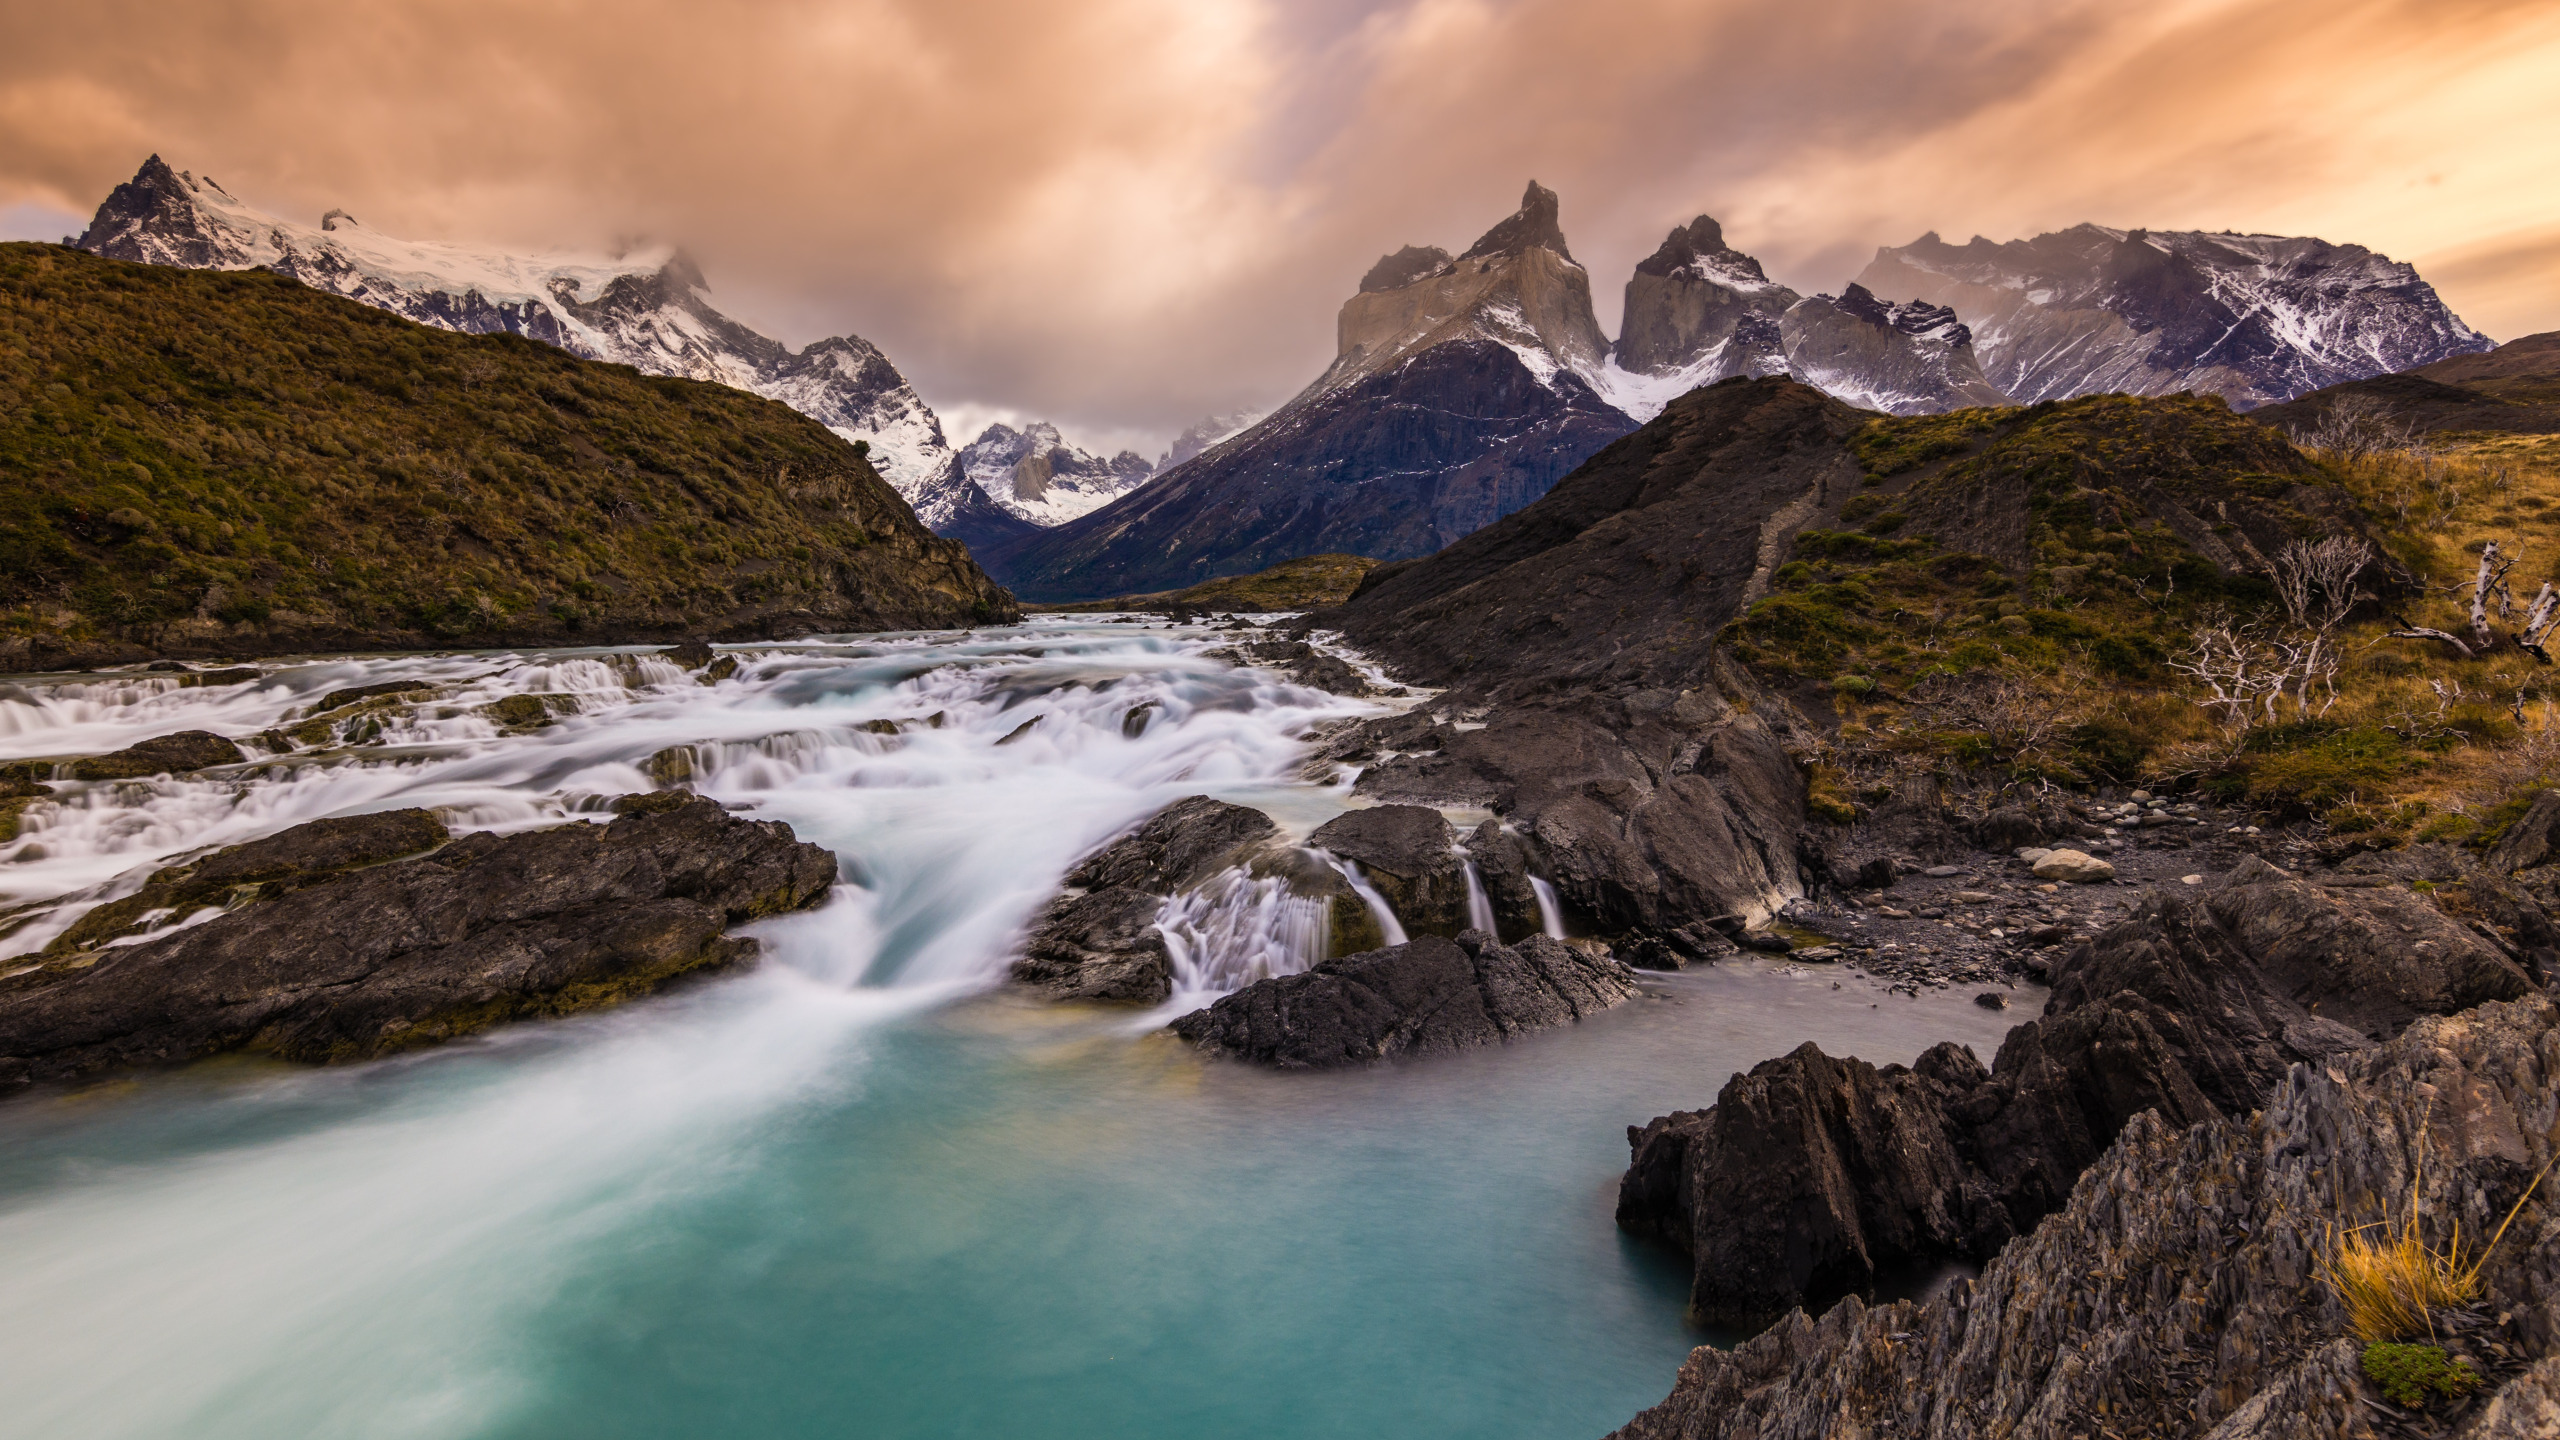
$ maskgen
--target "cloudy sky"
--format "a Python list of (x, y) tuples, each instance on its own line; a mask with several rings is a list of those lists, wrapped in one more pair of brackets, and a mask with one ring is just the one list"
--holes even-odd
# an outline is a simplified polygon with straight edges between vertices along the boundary
[(1874, 251), (1926, 232), (2005, 239), (2078, 223), (2315, 234), (2412, 260), (2465, 318), (2498, 339), (2560, 327), (2560, 10), (2551, 0), (1811, 0), (784, 0), (685, 5), (664, 0), (85, 0), (73, 6), (11, 0), (0, 64), (0, 232), (56, 238), (154, 151), (264, 207), (308, 221), (336, 205), (391, 234), (590, 250), (642, 238), (689, 247), (733, 313), (795, 343), (848, 329), (877, 341), (957, 427), (993, 415), (1053, 417), (1090, 442), (1155, 442), (1203, 412), (1284, 400), (1331, 357), (1334, 312), (1375, 256), (1409, 241), (1461, 247), (1512, 207), (1530, 176), (1562, 192), (1566, 230), (1611, 330), (1626, 274), (1671, 225), (1703, 210), (1790, 285), (1835, 291)]

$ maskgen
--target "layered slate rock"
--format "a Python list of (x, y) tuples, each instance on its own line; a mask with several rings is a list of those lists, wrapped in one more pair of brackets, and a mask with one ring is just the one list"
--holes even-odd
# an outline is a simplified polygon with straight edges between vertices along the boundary
[[(724, 935), (735, 922), (816, 904), (837, 878), (832, 853), (794, 839), (787, 825), (735, 818), (707, 799), (655, 795), (608, 825), (578, 824), (508, 835), (470, 834), (422, 857), (338, 873), (157, 939), (64, 957), (0, 982), (0, 1084), (63, 1080), (121, 1067), (172, 1063), (239, 1048), (308, 1063), (361, 1060), (464, 1035), (512, 1019), (559, 1014), (647, 994), (688, 973), (742, 963), (756, 952), (756, 941)], [(318, 834), (233, 863), (242, 879), (282, 867), (299, 874), (344, 852), (344, 835)]]
[(1908, 1069), (1831, 1058), (1810, 1045), (1731, 1080), (1710, 1110), (1669, 1115), (1629, 1131), (1631, 1156), (1617, 1211), (1622, 1227), (1685, 1249), (1693, 1260), (1692, 1311), (1709, 1322), (1750, 1326), (1868, 1289), (1891, 1267), (1960, 1258), (1983, 1260), (2067, 1201), (2078, 1178), (2145, 1111), (2178, 1128), (2257, 1108), (2297, 1062), (2331, 1060), (2396, 1034), (2415, 1018), (2532, 993), (2534, 980), (2498, 947), (2403, 891), (2320, 888), (2251, 858), (2201, 892), (2157, 893), (2137, 916), (2073, 951), (2060, 966), (2045, 1016), (2011, 1030), (1987, 1074), (1967, 1052), (1941, 1045)]
[(1567, 1023), (1621, 1003), (1637, 991), (1633, 972), (1613, 960), (1539, 935), (1507, 948), (1481, 932), (1467, 931), (1453, 940), (1428, 935), (1401, 945), (1334, 959), (1302, 974), (1264, 979), (1174, 1022), (1173, 1031), (1206, 1053), (1281, 1069), (1325, 1069), (1448, 1053)]
[(1167, 896), (1199, 885), (1266, 850), (1278, 829), (1263, 812), (1195, 795), (1164, 808), (1130, 833), (1080, 863), (1064, 879), (1071, 891), (1052, 902), (1035, 924), (1023, 957), (1012, 966), (1013, 978), (1057, 998), (1146, 1005), (1159, 1004), (1171, 996), (1173, 980), (1170, 958), (1155, 920)]
[(2360, 1368), (2342, 1309), (2312, 1264), (2318, 1238), (2333, 1228), (2423, 1214), (2430, 1243), (2493, 1233), (2553, 1155), (2560, 1076), (2560, 1005), (2535, 996), (2420, 1021), (2388, 1044), (2290, 1070), (2257, 1111), (2186, 1126), (2157, 1114), (2136, 1115), (2050, 1219), (1931, 1301), (1870, 1307), (1852, 1296), (1816, 1319), (1801, 1310), (1731, 1351), (1700, 1346), (1686, 1361), (1668, 1398), (1621, 1429), (1613, 1440), (1754, 1440), (1767, 1436), (1924, 1435), (1953, 1440), (2054, 1440), (2089, 1435), (2209, 1435), (2221, 1440), (2443, 1433), (2498, 1440), (2553, 1434), (2560, 1414), (2560, 1247), (2549, 1242), (2553, 1205), (2536, 1194), (2483, 1266), (2481, 1304), (2437, 1313), (2432, 1341), (2463, 1357), (2486, 1381), (2460, 1410), (2400, 1422)]

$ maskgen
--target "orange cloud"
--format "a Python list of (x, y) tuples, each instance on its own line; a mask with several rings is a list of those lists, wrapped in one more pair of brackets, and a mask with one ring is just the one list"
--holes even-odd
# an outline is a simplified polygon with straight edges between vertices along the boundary
[(1423, 0), (1361, 7), (1346, 0), (779, 0), (708, 7), (657, 0), (384, 0), (354, 8), (309, 0), (93, 1), (16, 15), (0, 65), (0, 203), (86, 211), (153, 149), (267, 207), (305, 218), (341, 205), (387, 233), (590, 248), (641, 235), (688, 245), (741, 317), (797, 340), (852, 329), (881, 343), (932, 400), (1128, 434), (1169, 430), (1202, 412), (1283, 399), (1330, 358), (1333, 312), (1374, 257), (1407, 241), (1461, 246), (1507, 209), (1531, 175), (1563, 193), (1566, 226), (1609, 323), (1626, 273), (1671, 224), (1703, 210), (1800, 288), (1837, 288), (1873, 250), (1929, 230), (1999, 238), (2077, 223), (2276, 230), (2357, 241), (2418, 262), (2465, 317), (2500, 337), (2559, 326), (2560, 13), (2538, 0), (2195, 0), (2152, 6), (2060, 0), (1770, 6), (1755, 0)]

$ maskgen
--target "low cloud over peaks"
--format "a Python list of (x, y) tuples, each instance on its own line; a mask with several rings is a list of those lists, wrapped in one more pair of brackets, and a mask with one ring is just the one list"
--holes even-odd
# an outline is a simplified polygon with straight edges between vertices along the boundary
[(184, 7), (97, 0), (15, 18), (0, 64), (0, 204), (85, 212), (154, 150), (265, 207), (308, 219), (340, 206), (389, 234), (590, 249), (636, 234), (684, 244), (739, 317), (799, 341), (850, 329), (879, 342), (934, 403), (1043, 415), (1101, 431), (1169, 434), (1200, 413), (1285, 399), (1332, 356), (1334, 311), (1378, 256), (1408, 242), (1461, 248), (1510, 209), (1529, 175), (1561, 192), (1564, 225), (1609, 327), (1626, 274), (1671, 225), (1709, 211), (1780, 280), (1836, 290), (1875, 250), (1928, 231), (2005, 238), (2080, 222), (2316, 234), (2417, 262), (2469, 321), (2499, 337), (2560, 327), (2560, 222), (2544, 180), (2560, 164), (2560, 14), (2546, 4), (2207, 0), (2162, 8), (2080, 3), (1766, 5), (1688, 0), (1428, 0), (1373, 6), (1150, 0), (1038, 5), (1009, 0), (824, 0), (704, 8), (645, 0), (606, 5), (239, 0)]

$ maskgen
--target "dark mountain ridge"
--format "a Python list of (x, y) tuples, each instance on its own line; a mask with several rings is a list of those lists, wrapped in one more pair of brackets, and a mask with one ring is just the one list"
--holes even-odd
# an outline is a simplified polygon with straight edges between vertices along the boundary
[(204, 272), (107, 260), (57, 246), (0, 245), (0, 490), (0, 667), (27, 669), (150, 658), (433, 646), (613, 643), (704, 634), (732, 638), (980, 623), (1017, 613), (958, 543), (929, 534), (855, 448), (809, 417), (739, 390), (601, 364), (512, 335), (465, 335), (417, 324), (263, 270)]

